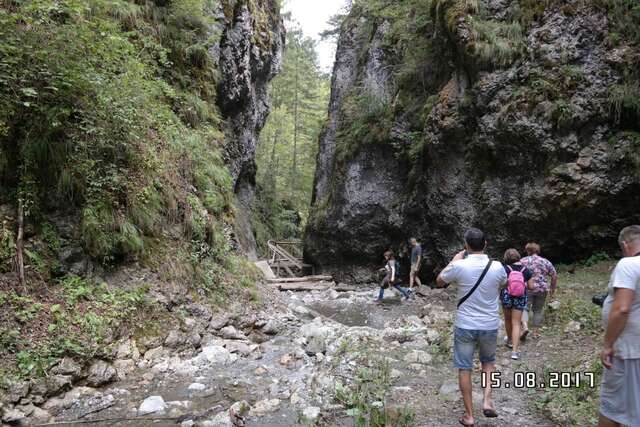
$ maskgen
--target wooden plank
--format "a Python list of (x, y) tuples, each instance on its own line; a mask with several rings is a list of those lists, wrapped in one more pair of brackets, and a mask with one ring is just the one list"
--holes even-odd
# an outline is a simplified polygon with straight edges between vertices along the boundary
[(278, 289), (282, 291), (303, 291), (326, 290), (332, 288), (335, 284), (332, 282), (300, 282), (296, 283), (287, 283), (277, 284)]
[(358, 289), (354, 286), (352, 286), (341, 284), (343, 285), (334, 286), (336, 287), (332, 288), (339, 292), (352, 292), (357, 290)]
[(268, 279), (267, 281), (271, 283), (280, 283), (303, 282), (327, 281), (332, 281), (332, 276), (328, 275), (317, 275), (315, 276), (309, 276), (290, 278), (282, 278)]

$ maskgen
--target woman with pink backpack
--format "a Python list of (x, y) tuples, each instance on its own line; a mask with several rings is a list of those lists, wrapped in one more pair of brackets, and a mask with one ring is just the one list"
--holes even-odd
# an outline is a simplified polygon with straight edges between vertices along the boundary
[(522, 315), (527, 305), (527, 289), (534, 289), (533, 277), (533, 273), (526, 267), (520, 263), (521, 257), (519, 252), (512, 248), (505, 251), (503, 261), (504, 267), (507, 274), (507, 283), (500, 293), (500, 297), (503, 309), (506, 333), (505, 340), (507, 346), (512, 347), (512, 352), (511, 359), (516, 360), (520, 358), (519, 348), (520, 340)]

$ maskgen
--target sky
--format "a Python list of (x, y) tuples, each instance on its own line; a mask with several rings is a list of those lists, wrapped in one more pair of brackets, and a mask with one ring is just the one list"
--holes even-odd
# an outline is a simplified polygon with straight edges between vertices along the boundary
[(331, 72), (335, 57), (335, 44), (336, 40), (329, 40), (321, 42), (319, 34), (330, 27), (326, 24), (329, 18), (339, 12), (346, 5), (346, 0), (285, 0), (284, 12), (291, 12), (294, 20), (299, 22), (305, 35), (317, 40), (317, 47), (319, 63), (322, 70), (326, 72)]

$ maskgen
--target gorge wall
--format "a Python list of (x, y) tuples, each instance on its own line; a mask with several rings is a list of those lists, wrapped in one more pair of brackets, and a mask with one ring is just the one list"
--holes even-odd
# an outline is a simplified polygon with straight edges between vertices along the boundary
[(467, 227), (477, 226), (489, 233), (491, 253), (498, 257), (507, 246), (521, 249), (528, 240), (540, 241), (546, 255), (558, 261), (572, 261), (603, 250), (615, 250), (617, 232), (623, 226), (640, 221), (640, 117), (638, 81), (638, 36), (624, 30), (632, 24), (621, 2), (577, 1), (513, 1), (415, 0), (396, 2), (356, 2), (341, 24), (328, 121), (320, 140), (311, 216), (305, 239), (306, 256), (325, 269), (344, 273), (355, 270), (347, 265), (368, 266), (380, 261), (382, 251), (389, 247), (396, 248), (411, 235), (422, 240), (429, 263), (423, 272), (427, 277), (463, 245), (462, 234)]

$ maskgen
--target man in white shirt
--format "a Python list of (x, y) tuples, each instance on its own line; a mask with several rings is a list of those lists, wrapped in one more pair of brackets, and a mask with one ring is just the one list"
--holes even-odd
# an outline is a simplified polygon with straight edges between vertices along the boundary
[(619, 261), (612, 274), (609, 285), (609, 293), (603, 305), (603, 322), (605, 329), (604, 343), (601, 357), (604, 367), (601, 396), (599, 427), (617, 427), (622, 425), (634, 427), (640, 427), (640, 299), (637, 294), (640, 290), (640, 224), (624, 228), (620, 233), (619, 242), (624, 258)]
[(498, 331), (500, 323), (499, 306), (499, 289), (507, 280), (507, 274), (501, 263), (490, 259), (484, 252), (487, 243), (483, 231), (473, 228), (465, 232), (465, 251), (459, 252), (437, 278), (437, 286), (444, 287), (448, 284), (456, 284), (458, 293), (458, 307), (455, 321), (454, 344), (454, 365), (459, 371), (459, 384), (465, 407), (465, 415), (459, 419), (460, 424), (467, 426), (474, 426), (471, 373), (473, 369), (473, 359), (476, 345), (479, 349), (479, 357), (487, 385), (484, 390), (483, 413), (486, 417), (497, 417), (491, 397), (491, 374), (495, 368), (495, 357)]

